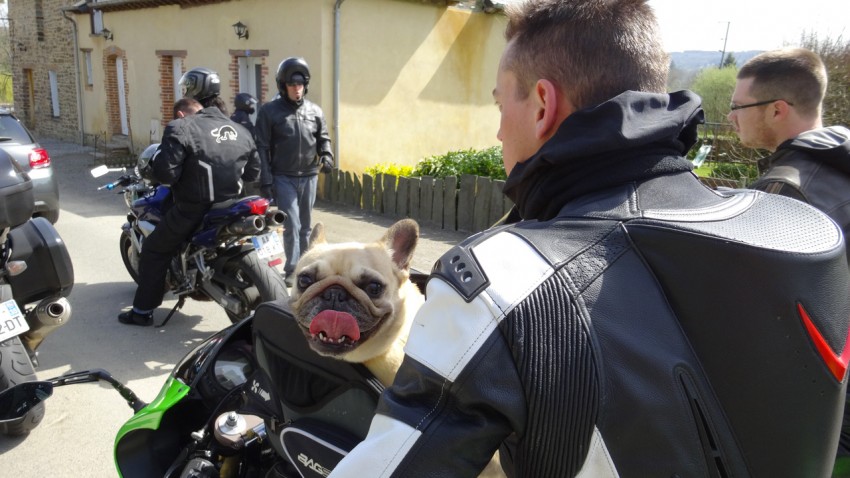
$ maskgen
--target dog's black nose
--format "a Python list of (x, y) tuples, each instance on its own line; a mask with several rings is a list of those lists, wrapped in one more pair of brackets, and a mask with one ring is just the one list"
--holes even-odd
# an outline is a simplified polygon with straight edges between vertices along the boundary
[(346, 289), (341, 286), (335, 285), (324, 290), (321, 296), (323, 300), (330, 302), (333, 305), (339, 303), (346, 302), (350, 297)]

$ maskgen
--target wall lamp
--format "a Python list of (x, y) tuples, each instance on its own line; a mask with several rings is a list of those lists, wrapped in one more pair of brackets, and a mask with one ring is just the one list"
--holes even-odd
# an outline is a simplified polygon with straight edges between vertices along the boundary
[(231, 26), (234, 28), (234, 29), (238, 39), (245, 38), (246, 40), (249, 38), (249, 34), (248, 27), (239, 21)]
[(112, 41), (113, 39), (113, 34), (109, 29), (105, 28), (103, 28), (100, 33), (100, 34), (104, 39)]

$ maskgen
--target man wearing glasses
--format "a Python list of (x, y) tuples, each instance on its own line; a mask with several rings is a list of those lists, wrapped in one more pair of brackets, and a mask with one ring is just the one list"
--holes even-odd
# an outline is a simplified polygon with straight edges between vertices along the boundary
[[(769, 150), (772, 154), (758, 161), (762, 175), (750, 188), (795, 198), (826, 212), (842, 229), (846, 240), (850, 231), (850, 130), (843, 126), (822, 127), (822, 104), (827, 85), (827, 74), (823, 63), (816, 53), (803, 48), (790, 48), (765, 52), (751, 59), (739, 71), (728, 118), (745, 146)], [(850, 463), (850, 409), (846, 406), (837, 456)]]
[(739, 71), (728, 118), (745, 146), (767, 150), (773, 153), (759, 161), (759, 169), (762, 175), (750, 188), (788, 196), (808, 203), (824, 211), (841, 226), (846, 236), (850, 229), (850, 130), (842, 126), (822, 127), (822, 102), (826, 91), (827, 79), (825, 68), (817, 53), (801, 48), (790, 48), (765, 52), (751, 59)]

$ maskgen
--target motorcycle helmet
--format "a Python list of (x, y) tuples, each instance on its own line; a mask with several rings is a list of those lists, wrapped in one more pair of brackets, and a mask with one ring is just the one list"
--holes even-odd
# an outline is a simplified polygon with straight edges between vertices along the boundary
[(253, 114), (255, 111), (255, 107), (258, 103), (257, 99), (248, 93), (240, 93), (235, 96), (234, 103), (235, 109), (247, 112), (249, 114)]
[(281, 62), (277, 70), (276, 77), (276, 82), (280, 93), (282, 97), (286, 97), (286, 83), (291, 83), (296, 80), (304, 83), (304, 94), (306, 95), (310, 79), (310, 73), (309, 66), (303, 58), (299, 57), (289, 57)]
[(154, 159), (159, 152), (160, 143), (154, 143), (145, 148), (145, 149), (139, 156), (135, 170), (136, 175), (148, 181), (153, 181), (152, 171)]
[(179, 81), (179, 85), (183, 96), (194, 99), (206, 106), (209, 100), (219, 95), (220, 91), (220, 78), (216, 72), (207, 68), (200, 67), (191, 69), (184, 74)]

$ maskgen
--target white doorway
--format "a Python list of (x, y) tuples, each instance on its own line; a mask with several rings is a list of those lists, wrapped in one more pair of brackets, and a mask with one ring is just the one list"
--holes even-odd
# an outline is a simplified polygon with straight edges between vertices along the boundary
[(123, 62), (123, 57), (116, 57), (116, 74), (117, 84), (118, 100), (121, 129), (121, 134), (126, 136), (129, 135), (129, 130), (127, 114), (127, 108), (124, 83)]
[(248, 93), (257, 98), (260, 103), (255, 110), (254, 114), (251, 115), (251, 120), (254, 124), (256, 120), (257, 110), (262, 103), (259, 92), (262, 91), (262, 57), (238, 57), (238, 73), (239, 89), (238, 93)]

